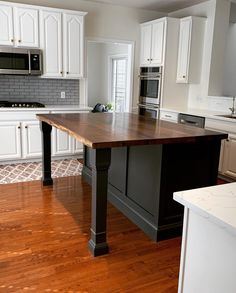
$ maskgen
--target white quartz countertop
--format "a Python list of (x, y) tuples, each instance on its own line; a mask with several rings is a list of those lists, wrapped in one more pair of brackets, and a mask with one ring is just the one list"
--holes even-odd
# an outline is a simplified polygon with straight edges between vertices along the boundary
[(236, 236), (236, 182), (232, 183), (225, 184), (209, 187), (190, 190), (177, 192), (174, 193), (174, 199), (181, 204), (213, 222), (218, 225), (223, 229), (225, 229), (232, 233)]
[(230, 113), (231, 112), (210, 111), (212, 110), (196, 109), (192, 108), (177, 110), (178, 109), (164, 108), (159, 109), (163, 111), (168, 111), (176, 113), (181, 113), (186, 114), (199, 116), (209, 118), (213, 118), (218, 120), (227, 121), (233, 122), (236, 123), (236, 119), (223, 117), (219, 116), (220, 115), (230, 115)]
[(0, 108), (0, 112), (21, 112), (28, 111), (26, 112), (34, 111), (32, 112), (39, 111), (78, 111), (88, 111), (92, 110), (92, 108), (87, 106), (75, 105), (45, 105), (45, 107), (35, 108), (23, 108), (17, 107), (19, 108), (13, 108), (9, 107), (9, 108), (6, 107)]

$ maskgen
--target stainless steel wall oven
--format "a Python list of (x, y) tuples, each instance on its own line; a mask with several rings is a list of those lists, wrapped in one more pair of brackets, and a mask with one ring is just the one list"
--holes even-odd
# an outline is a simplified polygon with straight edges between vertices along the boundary
[(140, 80), (139, 103), (139, 114), (142, 115), (154, 118), (158, 118), (158, 114), (160, 103), (161, 92), (162, 74), (162, 68), (160, 67), (141, 67), (140, 70), (140, 74), (139, 76)]

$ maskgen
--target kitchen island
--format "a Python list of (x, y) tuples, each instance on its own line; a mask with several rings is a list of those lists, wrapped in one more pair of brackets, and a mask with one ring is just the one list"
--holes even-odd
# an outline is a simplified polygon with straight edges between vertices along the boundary
[(173, 201), (172, 195), (174, 191), (212, 185), (216, 184), (221, 140), (227, 138), (226, 134), (214, 132), (159, 120), (152, 119), (128, 113), (89, 113), (87, 114), (58, 114), (36, 115), (41, 122), (41, 126), (43, 137), (43, 181), (44, 185), (52, 184), (51, 171), (51, 150), (50, 135), (52, 126), (56, 127), (67, 132), (85, 145), (85, 164), (83, 175), (92, 185), (92, 211), (91, 238), (89, 242), (90, 251), (95, 256), (104, 254), (108, 252), (108, 246), (106, 238), (106, 223), (107, 191), (111, 202), (154, 239), (160, 239), (176, 235), (181, 231), (183, 212), (181, 206)]
[(235, 268), (236, 259), (236, 183), (221, 185), (184, 191), (174, 193), (174, 199), (185, 207), (183, 233), (181, 255), (181, 261), (178, 293), (193, 293), (197, 292), (206, 293), (220, 293), (224, 292), (231, 293), (236, 293), (236, 266)]

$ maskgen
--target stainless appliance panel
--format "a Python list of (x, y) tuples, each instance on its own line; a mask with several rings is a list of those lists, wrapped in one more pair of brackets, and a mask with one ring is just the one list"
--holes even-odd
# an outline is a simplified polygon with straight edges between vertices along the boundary
[(178, 117), (178, 122), (181, 124), (183, 124), (196, 127), (203, 128), (205, 127), (205, 117), (198, 116), (192, 115), (181, 113), (180, 113)]
[(42, 55), (41, 50), (29, 49), (13, 48), (1, 47), (0, 50), (0, 74), (4, 74), (27, 75), (31, 75), (29, 74), (37, 75), (41, 75), (42, 73)]

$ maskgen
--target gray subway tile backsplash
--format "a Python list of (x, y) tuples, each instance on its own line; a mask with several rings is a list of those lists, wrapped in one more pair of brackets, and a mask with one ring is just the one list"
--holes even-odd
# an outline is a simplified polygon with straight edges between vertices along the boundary
[[(33, 102), (39, 102), (44, 104), (61, 105), (79, 105), (79, 80), (55, 79), (45, 79), (37, 77), (29, 76), (18, 76), (2, 75), (0, 78), (0, 100), (6, 100), (14, 102), (18, 101), (22, 102), (26, 101)], [(60, 98), (62, 92), (66, 92), (66, 98), (64, 99)]]

